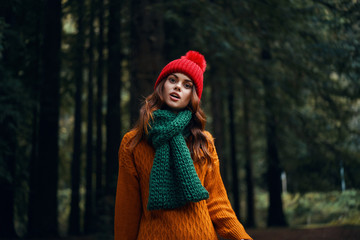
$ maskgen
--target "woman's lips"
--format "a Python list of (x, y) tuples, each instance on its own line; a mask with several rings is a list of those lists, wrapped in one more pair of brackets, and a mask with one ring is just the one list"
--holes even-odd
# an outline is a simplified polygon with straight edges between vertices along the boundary
[(171, 100), (176, 101), (180, 100), (180, 96), (176, 93), (170, 93), (170, 98)]

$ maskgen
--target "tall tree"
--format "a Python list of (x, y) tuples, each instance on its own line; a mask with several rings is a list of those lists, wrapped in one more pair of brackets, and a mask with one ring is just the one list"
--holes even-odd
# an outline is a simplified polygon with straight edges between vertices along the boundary
[[(104, 35), (105, 26), (104, 22), (105, 14), (105, 5), (103, 0), (96, 0), (97, 8), (96, 17), (98, 21), (99, 27), (99, 31), (97, 37), (97, 75), (96, 77), (97, 81), (96, 108), (96, 161), (95, 174), (96, 178), (95, 187), (95, 196), (96, 218), (94, 223), (97, 226), (107, 226), (110, 222), (106, 222), (102, 216), (109, 214), (106, 210), (107, 208), (104, 203), (104, 176), (103, 169), (104, 171), (103, 130), (103, 110), (104, 98), (103, 100), (104, 92), (104, 75), (105, 71), (104, 64), (104, 51), (105, 47), (104, 40), (105, 36)], [(104, 232), (107, 231), (110, 233), (112, 229), (106, 227), (106, 230), (99, 228), (97, 229)]]
[(225, 154), (225, 148), (226, 144), (225, 139), (225, 121), (224, 96), (226, 92), (223, 85), (224, 81), (219, 80), (222, 74), (218, 73), (218, 68), (210, 68), (207, 80), (209, 81), (211, 89), (211, 115), (213, 120), (212, 123), (213, 134), (215, 139), (215, 143), (218, 156), (221, 161), (221, 173), (224, 184), (228, 189), (230, 186), (229, 182), (226, 157)]
[[(275, 105), (277, 107), (275, 93), (277, 92), (271, 79), (266, 76), (263, 77), (264, 92), (265, 112), (266, 146), (267, 172), (267, 179), (269, 196), (269, 200), (268, 215), (267, 222), (268, 226), (285, 226), (287, 225), (283, 209), (282, 199), (282, 195), (281, 174), (279, 153), (278, 144), (278, 136), (277, 138), (279, 120), (276, 114)], [(271, 60), (271, 54), (269, 49), (265, 48), (262, 52), (261, 58), (265, 61)]]
[(121, 88), (121, 66), (122, 56), (121, 47), (122, 45), (120, 37), (121, 29), (121, 13), (122, 1), (114, 0), (109, 0), (108, 7), (109, 7), (108, 28), (108, 64), (107, 87), (107, 104), (106, 127), (106, 194), (113, 195), (115, 191), (117, 172), (117, 155), (120, 142), (121, 122), (120, 118), (121, 114), (120, 110)]
[(61, 0), (47, 0), (45, 3), (44, 33), (42, 59), (42, 79), (40, 101), (39, 136), (39, 157), (35, 171), (31, 173), (34, 185), (30, 186), (29, 225), (28, 231), (30, 236), (46, 237), (58, 235), (57, 206), (58, 161), (59, 159), (58, 155), (59, 101), (60, 67), (60, 51), (61, 29)]
[[(270, 226), (286, 226), (286, 221), (283, 209), (282, 199), (281, 176), (281, 167), (279, 143), (279, 132), (283, 131), (284, 125), (282, 125), (283, 117), (279, 112), (288, 110), (291, 105), (291, 101), (281, 101), (278, 96), (282, 85), (282, 79), (277, 74), (279, 71), (279, 65), (284, 66), (277, 62), (282, 56), (277, 49), (281, 49), (288, 42), (288, 32), (292, 30), (296, 24), (295, 18), (299, 15), (295, 15), (290, 19), (283, 18), (293, 9), (287, 5), (285, 1), (272, 1), (268, 2), (261, 1), (251, 2), (245, 7), (249, 10), (246, 17), (257, 19), (244, 26), (251, 35), (249, 45), (252, 49), (253, 55), (247, 55), (251, 60), (253, 65), (261, 66), (261, 72), (254, 68), (250, 74), (259, 81), (261, 81), (264, 99), (264, 104), (258, 103), (259, 106), (265, 106), (263, 111), (265, 122), (265, 138), (266, 146), (265, 155), (267, 166), (267, 173), (265, 181), (267, 184), (269, 196), (269, 203), (267, 224)], [(258, 29), (250, 32), (249, 29)], [(261, 56), (256, 59), (253, 56)], [(284, 108), (281, 104), (286, 105)], [(274, 46), (277, 50), (273, 50)]]
[(81, 164), (82, 142), (82, 133), (81, 129), (82, 117), (82, 104), (83, 84), (84, 52), (84, 45), (85, 41), (84, 32), (84, 24), (83, 20), (84, 8), (84, 0), (80, 0), (73, 3), (77, 14), (77, 39), (76, 44), (74, 44), (75, 59), (74, 64), (74, 70), (75, 86), (76, 90), (75, 95), (75, 111), (73, 153), (73, 157), (71, 165), (71, 206), (69, 220), (69, 233), (73, 235), (77, 235), (81, 232), (80, 225), (80, 177), (81, 173), (80, 168)]
[(103, 116), (102, 112), (103, 104), (103, 86), (104, 64), (104, 53), (103, 55), (104, 47), (104, 0), (97, 0), (97, 11), (98, 9), (97, 15), (99, 23), (99, 29), (97, 49), (98, 54), (97, 73), (97, 90), (96, 113), (96, 204), (98, 204), (103, 191), (103, 180), (102, 182), (103, 174), (102, 172), (103, 168), (103, 138), (102, 134)]
[(232, 179), (233, 206), (235, 212), (238, 218), (240, 219), (241, 215), (240, 204), (240, 188), (238, 172), (239, 171), (237, 159), (236, 142), (235, 116), (234, 95), (234, 81), (232, 77), (229, 77), (228, 82), (228, 102), (229, 120), (229, 124), (230, 146), (230, 155)]
[(147, 0), (136, 0), (131, 2), (131, 58), (132, 60), (130, 68), (131, 76), (131, 88), (130, 92), (131, 96), (130, 103), (131, 107), (130, 112), (131, 123), (133, 124), (138, 117), (138, 114), (141, 102), (146, 96), (152, 92), (154, 83), (163, 65), (163, 52), (164, 38), (163, 13), (161, 10), (161, 0), (151, 2)]
[(84, 232), (87, 233), (94, 231), (94, 206), (93, 183), (93, 154), (94, 150), (93, 145), (93, 110), (94, 106), (93, 91), (94, 59), (94, 29), (95, 7), (95, 0), (91, 0), (90, 5), (89, 30), (89, 45), (87, 50), (89, 59), (88, 66), (88, 72), (89, 70), (88, 79), (88, 101), (87, 132), (86, 159), (86, 196), (85, 203), (84, 226)]
[(245, 162), (246, 178), (247, 198), (247, 202), (246, 200), (247, 206), (246, 208), (247, 212), (247, 218), (246, 225), (249, 227), (255, 227), (255, 210), (254, 193), (253, 170), (252, 146), (251, 141), (252, 141), (251, 136), (250, 106), (251, 95), (250, 92), (249, 80), (242, 75), (242, 86), (243, 108), (243, 126), (244, 148)]

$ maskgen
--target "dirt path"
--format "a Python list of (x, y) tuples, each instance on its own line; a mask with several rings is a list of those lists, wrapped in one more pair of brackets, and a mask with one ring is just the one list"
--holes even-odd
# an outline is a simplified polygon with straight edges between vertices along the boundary
[(286, 229), (282, 228), (264, 229), (248, 229), (247, 231), (251, 237), (255, 240), (360, 240), (360, 226), (343, 226), (339, 227), (327, 227), (307, 229)]

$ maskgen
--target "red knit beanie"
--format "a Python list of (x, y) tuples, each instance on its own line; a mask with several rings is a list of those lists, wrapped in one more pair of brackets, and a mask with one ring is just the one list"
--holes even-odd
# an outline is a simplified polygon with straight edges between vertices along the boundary
[(198, 52), (194, 51), (188, 51), (185, 56), (183, 56), (179, 59), (174, 60), (167, 64), (162, 70), (156, 81), (154, 88), (155, 89), (162, 79), (166, 78), (169, 74), (179, 72), (177, 73), (182, 73), (186, 75), (191, 78), (191, 79), (195, 85), (197, 94), (200, 100), (202, 95), (203, 87), (203, 75), (205, 71), (206, 67), (206, 62), (204, 56)]

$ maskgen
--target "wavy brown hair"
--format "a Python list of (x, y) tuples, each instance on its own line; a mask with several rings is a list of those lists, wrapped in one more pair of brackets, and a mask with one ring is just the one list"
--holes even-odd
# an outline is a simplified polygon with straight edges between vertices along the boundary
[[(200, 105), (200, 100), (195, 90), (195, 86), (193, 86), (191, 98), (188, 106), (187, 107), (193, 114), (192, 118), (189, 125), (190, 131), (190, 136), (186, 139), (193, 161), (203, 163), (207, 160), (211, 158), (211, 154), (209, 150), (209, 142), (210, 140), (204, 132), (206, 121), (206, 117)], [(159, 109), (166, 109), (166, 104), (164, 104), (163, 93), (163, 87), (166, 80), (165, 79), (160, 82), (156, 88), (153, 93), (146, 97), (140, 110), (139, 118), (132, 130), (136, 130), (136, 134), (131, 142), (130, 147), (132, 150), (142, 139), (146, 139), (150, 125), (150, 121), (153, 117), (152, 113)]]

